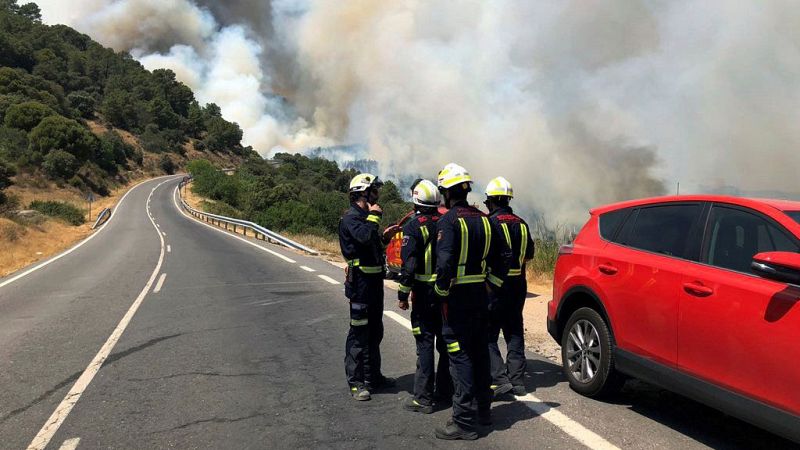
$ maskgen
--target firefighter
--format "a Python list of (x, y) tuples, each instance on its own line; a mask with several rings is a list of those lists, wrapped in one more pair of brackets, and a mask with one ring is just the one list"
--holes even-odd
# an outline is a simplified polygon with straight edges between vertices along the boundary
[(443, 337), (450, 360), (450, 371), (454, 386), (452, 419), (443, 427), (436, 429), (436, 438), (453, 440), (457, 439), (472, 440), (477, 438), (476, 421), (482, 425), (490, 425), (491, 382), (488, 349), (488, 289), (499, 289), (503, 285), (511, 255), (506, 243), (492, 226), (487, 216), (467, 203), (467, 195), (471, 190), (472, 178), (463, 167), (449, 163), (438, 175), (438, 185), (449, 211), (437, 221), (436, 264), (436, 280), (433, 288), (441, 303), (443, 322)]
[[(416, 214), (403, 227), (403, 236), (401, 252), (402, 264), (398, 293), (398, 307), (403, 310), (408, 310), (410, 298), (412, 305), (411, 317), (412, 333), (416, 341), (417, 367), (415, 375), (413, 396), (409, 397), (403, 405), (406, 410), (428, 414), (433, 412), (434, 399), (448, 399), (452, 394), (452, 385), (448, 370), (449, 364), (446, 349), (441, 333), (441, 312), (433, 289), (435, 262), (434, 248), (436, 233), (436, 223), (440, 216), (438, 210), (440, 195), (435, 184), (428, 180), (417, 180), (412, 187), (412, 200)], [(434, 346), (439, 354), (438, 366), (434, 367), (435, 356)]]
[(350, 328), (347, 336), (344, 361), (347, 379), (352, 397), (360, 401), (371, 400), (370, 391), (393, 384), (395, 380), (382, 376), (381, 368), (380, 344), (384, 335), (383, 322), (384, 296), (383, 285), (384, 273), (382, 240), (378, 230), (383, 209), (377, 204), (380, 188), (383, 184), (375, 175), (364, 173), (356, 176), (350, 181), (349, 192), (351, 205), (339, 222), (339, 238), (342, 254), (347, 263), (345, 293), (350, 302)]
[[(485, 204), (490, 214), (490, 220), (494, 229), (501, 229), (503, 237), (512, 251), (511, 263), (501, 296), (490, 295), (489, 346), (489, 351), (491, 362), (492, 382), (491, 386), (495, 397), (513, 390), (515, 396), (525, 396), (524, 376), (526, 365), (524, 341), (523, 310), (527, 293), (525, 263), (534, 256), (534, 244), (531, 238), (528, 225), (523, 219), (514, 214), (509, 204), (514, 195), (512, 185), (504, 177), (497, 177), (489, 182), (485, 191), (486, 197)], [(505, 363), (497, 344), (501, 329), (507, 346), (507, 355)]]

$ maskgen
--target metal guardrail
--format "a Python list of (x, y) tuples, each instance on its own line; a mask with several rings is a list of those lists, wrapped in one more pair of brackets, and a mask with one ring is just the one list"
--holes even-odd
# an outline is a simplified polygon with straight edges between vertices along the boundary
[(98, 216), (95, 222), (92, 226), (91, 229), (95, 229), (110, 218), (111, 214), (111, 209), (107, 208), (104, 208), (98, 215)]
[(245, 236), (247, 236), (247, 230), (251, 230), (256, 238), (285, 246), (294, 249), (303, 251), (315, 255), (319, 255), (319, 252), (296, 242), (257, 224), (253, 222), (212, 214), (197, 210), (188, 205), (182, 196), (181, 188), (188, 183), (185, 179), (179, 183), (178, 189), (181, 205), (186, 211), (195, 217), (206, 222), (222, 227), (223, 226), (227, 230), (231, 229), (235, 234), (240, 226)]

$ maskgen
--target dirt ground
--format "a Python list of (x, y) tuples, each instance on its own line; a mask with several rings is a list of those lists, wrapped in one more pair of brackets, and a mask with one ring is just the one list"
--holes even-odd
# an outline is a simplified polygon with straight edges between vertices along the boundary
[(524, 311), (524, 320), (526, 335), (526, 345), (541, 355), (556, 362), (560, 360), (560, 347), (552, 338), (548, 333), (546, 324), (547, 314), (547, 304), (552, 298), (552, 280), (548, 280), (543, 277), (535, 277), (528, 281), (528, 295)]

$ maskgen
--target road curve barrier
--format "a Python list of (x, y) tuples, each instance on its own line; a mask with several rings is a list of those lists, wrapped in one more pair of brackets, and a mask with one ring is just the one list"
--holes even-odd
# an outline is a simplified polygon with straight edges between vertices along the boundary
[(239, 232), (240, 227), (242, 232), (246, 237), (249, 229), (255, 238), (282, 245), (289, 248), (306, 252), (313, 255), (319, 255), (319, 252), (292, 240), (266, 228), (253, 222), (212, 214), (197, 210), (191, 207), (183, 198), (181, 189), (192, 180), (187, 177), (182, 180), (178, 187), (179, 196), (182, 208), (190, 214), (195, 217), (216, 226), (223, 227), (227, 230), (231, 230), (235, 233)]
[(109, 208), (104, 208), (98, 215), (98, 216), (91, 228), (93, 230), (107, 221), (111, 216), (111, 209)]

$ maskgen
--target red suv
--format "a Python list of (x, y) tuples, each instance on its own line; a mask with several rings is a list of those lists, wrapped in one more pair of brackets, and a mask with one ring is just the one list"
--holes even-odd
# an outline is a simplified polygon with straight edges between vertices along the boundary
[(548, 331), (561, 346), (564, 372), (573, 390), (593, 398), (620, 387), (625, 375), (636, 377), (695, 399), (800, 443), (800, 202), (749, 199), (717, 196), (674, 196), (626, 202), (593, 209), (588, 220), (572, 244), (561, 248), (555, 271), (553, 297), (548, 306)]

